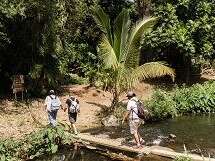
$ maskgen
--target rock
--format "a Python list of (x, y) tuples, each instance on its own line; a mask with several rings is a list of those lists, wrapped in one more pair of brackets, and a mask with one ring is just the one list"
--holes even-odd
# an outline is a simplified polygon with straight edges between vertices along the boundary
[(96, 93), (91, 94), (95, 97), (99, 95)]
[(161, 145), (159, 144), (163, 141), (160, 139), (156, 139), (151, 143), (154, 145)]
[(177, 136), (173, 134), (169, 134), (168, 138), (169, 136), (169, 139), (175, 139), (176, 137)]
[(106, 117), (101, 120), (102, 125), (107, 126), (119, 126), (119, 122), (117, 118), (113, 115), (109, 115), (111, 116)]

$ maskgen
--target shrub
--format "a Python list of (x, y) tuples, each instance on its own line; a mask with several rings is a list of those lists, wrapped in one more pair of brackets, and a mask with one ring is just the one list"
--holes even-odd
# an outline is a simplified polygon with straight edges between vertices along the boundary
[(72, 137), (69, 136), (64, 133), (64, 129), (62, 127), (52, 128), (47, 128), (47, 127), (36, 133), (31, 133), (33, 134), (28, 135), (23, 139), (18, 141), (16, 140), (11, 140), (9, 139), (0, 141), (0, 160), (3, 161), (15, 161), (23, 159), (25, 160), (27, 159), (31, 159), (38, 156), (45, 154), (52, 154), (57, 152), (59, 146), (71, 142)]
[(153, 95), (151, 100), (146, 102), (146, 106), (150, 111), (153, 119), (162, 119), (170, 117), (173, 117), (177, 115), (176, 107), (176, 103), (177, 102), (173, 101), (172, 96), (171, 94), (161, 90), (156, 90)]
[(151, 110), (152, 114), (153, 117), (157, 119), (164, 119), (170, 117), (174, 117), (178, 115), (181, 115), (191, 113), (210, 113), (215, 111), (215, 82), (207, 82), (203, 84), (196, 84), (190, 87), (183, 86), (179, 88), (180, 87), (176, 87), (173, 91), (167, 92), (164, 90), (156, 90), (149, 101), (147, 101), (147, 107)]

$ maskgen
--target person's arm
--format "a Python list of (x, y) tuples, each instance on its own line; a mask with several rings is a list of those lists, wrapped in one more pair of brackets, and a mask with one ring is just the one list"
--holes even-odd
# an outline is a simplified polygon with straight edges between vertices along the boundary
[(76, 99), (77, 105), (78, 113), (80, 113), (80, 103), (78, 99)]
[(126, 120), (127, 120), (130, 114), (131, 108), (131, 103), (129, 101), (127, 104), (127, 110), (124, 114), (122, 122), (122, 125), (125, 121)]
[(130, 113), (130, 111), (126, 111), (124, 114), (122, 122), (123, 125), (126, 119), (127, 120)]
[(45, 100), (45, 102), (44, 107), (45, 111), (50, 111), (50, 105), (51, 107), (50, 103), (51, 105), (50, 101), (51, 101), (48, 95)]
[(69, 108), (71, 105), (71, 100), (69, 99), (66, 100), (67, 107), (64, 108), (64, 112), (66, 112), (67, 108)]

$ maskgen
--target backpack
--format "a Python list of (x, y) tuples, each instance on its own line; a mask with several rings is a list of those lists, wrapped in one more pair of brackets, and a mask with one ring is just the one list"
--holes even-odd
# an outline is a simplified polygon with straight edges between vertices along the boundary
[(61, 104), (58, 98), (57, 97), (56, 95), (53, 99), (50, 95), (49, 97), (51, 98), (51, 110), (58, 110)]
[(78, 103), (77, 102), (76, 97), (74, 101), (70, 99), (69, 99), (71, 102), (71, 104), (69, 108), (69, 112), (72, 113), (76, 113), (80, 112), (80, 108)]
[(149, 111), (145, 108), (143, 103), (140, 101), (139, 100), (137, 101), (133, 100), (135, 101), (137, 106), (137, 111), (139, 112), (136, 113), (140, 119), (147, 120), (149, 116)]

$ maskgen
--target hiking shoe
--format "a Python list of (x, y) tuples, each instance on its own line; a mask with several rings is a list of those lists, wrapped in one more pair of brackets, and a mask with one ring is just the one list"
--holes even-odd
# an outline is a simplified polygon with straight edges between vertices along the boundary
[(136, 149), (140, 149), (144, 147), (141, 145), (134, 145), (136, 146), (132, 146), (132, 148)]
[(76, 131), (76, 132), (73, 133), (76, 135), (80, 134)]
[(145, 144), (145, 139), (144, 141), (141, 137), (140, 142), (141, 145)]

